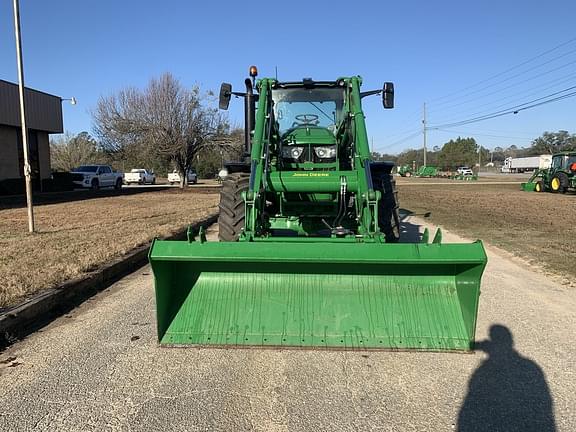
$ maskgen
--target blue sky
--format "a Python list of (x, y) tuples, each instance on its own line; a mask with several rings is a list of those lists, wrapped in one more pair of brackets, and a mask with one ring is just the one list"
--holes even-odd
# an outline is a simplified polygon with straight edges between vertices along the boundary
[[(223, 80), (240, 89), (250, 64), (257, 64), (261, 76), (273, 76), (276, 66), (280, 80), (297, 80), (305, 77), (328, 79), (357, 74), (363, 76), (365, 90), (381, 87), (383, 81), (394, 81), (396, 89), (396, 109), (384, 111), (378, 97), (364, 99), (369, 132), (376, 150), (394, 153), (421, 146), (422, 136), (416, 134), (421, 125), (422, 103), (427, 102), (429, 125), (441, 125), (504, 109), (576, 85), (576, 1), (482, 1), (312, 2), (308, 1), (270, 2), (111, 1), (21, 0), (21, 12), (26, 85), (64, 97), (76, 96), (79, 105), (64, 104), (65, 129), (75, 132), (92, 129), (90, 112), (100, 95), (112, 93), (125, 86), (144, 86), (150, 78), (169, 70), (187, 86), (197, 84), (216, 91)], [(526, 146), (544, 131), (566, 130), (576, 132), (575, 97), (511, 115), (473, 124), (428, 132), (429, 147), (439, 146), (455, 136), (473, 136), (485, 147), (517, 145)], [(17, 80), (12, 1), (2, 0), (0, 4), (0, 79)], [(242, 120), (242, 105), (239, 100), (231, 105), (230, 115), (233, 122), (240, 124)], [(559, 48), (523, 65), (526, 61), (564, 43)], [(511, 71), (491, 78), (515, 66)]]

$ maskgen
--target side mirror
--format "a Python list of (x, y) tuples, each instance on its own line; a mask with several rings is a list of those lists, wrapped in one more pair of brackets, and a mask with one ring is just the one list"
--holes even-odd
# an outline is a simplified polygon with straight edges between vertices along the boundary
[(230, 101), (232, 94), (232, 88), (231, 84), (227, 83), (222, 83), (221, 86), (219, 96), (219, 108), (222, 110), (227, 110), (229, 106)]
[(385, 82), (383, 87), (382, 96), (383, 108), (388, 109), (394, 108), (394, 84), (390, 82)]

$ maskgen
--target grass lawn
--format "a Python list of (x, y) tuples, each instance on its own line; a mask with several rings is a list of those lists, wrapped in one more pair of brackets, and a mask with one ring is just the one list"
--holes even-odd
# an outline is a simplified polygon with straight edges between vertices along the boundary
[(485, 184), (474, 182), (463, 184), (410, 184), (406, 182), (399, 182), (399, 193), (400, 207), (418, 214), (430, 213), (429, 220), (433, 223), (443, 226), (469, 238), (478, 238), (525, 258), (531, 262), (553, 272), (559, 273), (571, 279), (576, 275), (576, 194), (565, 195), (548, 193), (522, 192), (518, 184)]
[(137, 247), (148, 243), (153, 237), (170, 235), (216, 211), (219, 200), (218, 190), (210, 191), (169, 189), (141, 193), (116, 195), (52, 204), (46, 204), (35, 207), (35, 214), (37, 233), (30, 235), (27, 231), (27, 213), (25, 207), (0, 209), (0, 307), (5, 307), (16, 303), (29, 294), (48, 288), (92, 270), (111, 259), (122, 255)]

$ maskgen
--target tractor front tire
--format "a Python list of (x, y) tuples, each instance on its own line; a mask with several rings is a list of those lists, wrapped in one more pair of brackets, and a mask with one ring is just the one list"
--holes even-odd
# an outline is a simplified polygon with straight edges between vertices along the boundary
[(542, 181), (537, 181), (535, 185), (534, 190), (537, 192), (544, 192), (545, 188), (544, 186), (544, 182)]
[(220, 208), (218, 221), (219, 227), (219, 237), (220, 241), (237, 241), (245, 224), (245, 204), (241, 194), (248, 189), (249, 183), (249, 173), (234, 173), (227, 176), (222, 183), (219, 208)]
[(395, 180), (391, 174), (384, 174), (380, 179), (379, 184), (375, 184), (375, 189), (380, 191), (382, 195), (378, 211), (378, 222), (380, 230), (384, 233), (386, 242), (391, 243), (395, 243), (399, 241), (400, 237), (400, 223), (398, 197)]

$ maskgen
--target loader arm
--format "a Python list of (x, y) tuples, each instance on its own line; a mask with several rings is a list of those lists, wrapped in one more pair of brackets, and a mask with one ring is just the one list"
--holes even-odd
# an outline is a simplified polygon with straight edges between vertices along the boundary
[(374, 190), (370, 167), (370, 154), (368, 138), (366, 130), (365, 119), (361, 106), (360, 85), (361, 81), (359, 77), (352, 77), (350, 80), (351, 92), (351, 116), (354, 122), (355, 154), (354, 158), (358, 179), (359, 190), (358, 211), (363, 221), (362, 227), (365, 227), (367, 235), (372, 236), (378, 232), (378, 200), (381, 199), (378, 193)]

